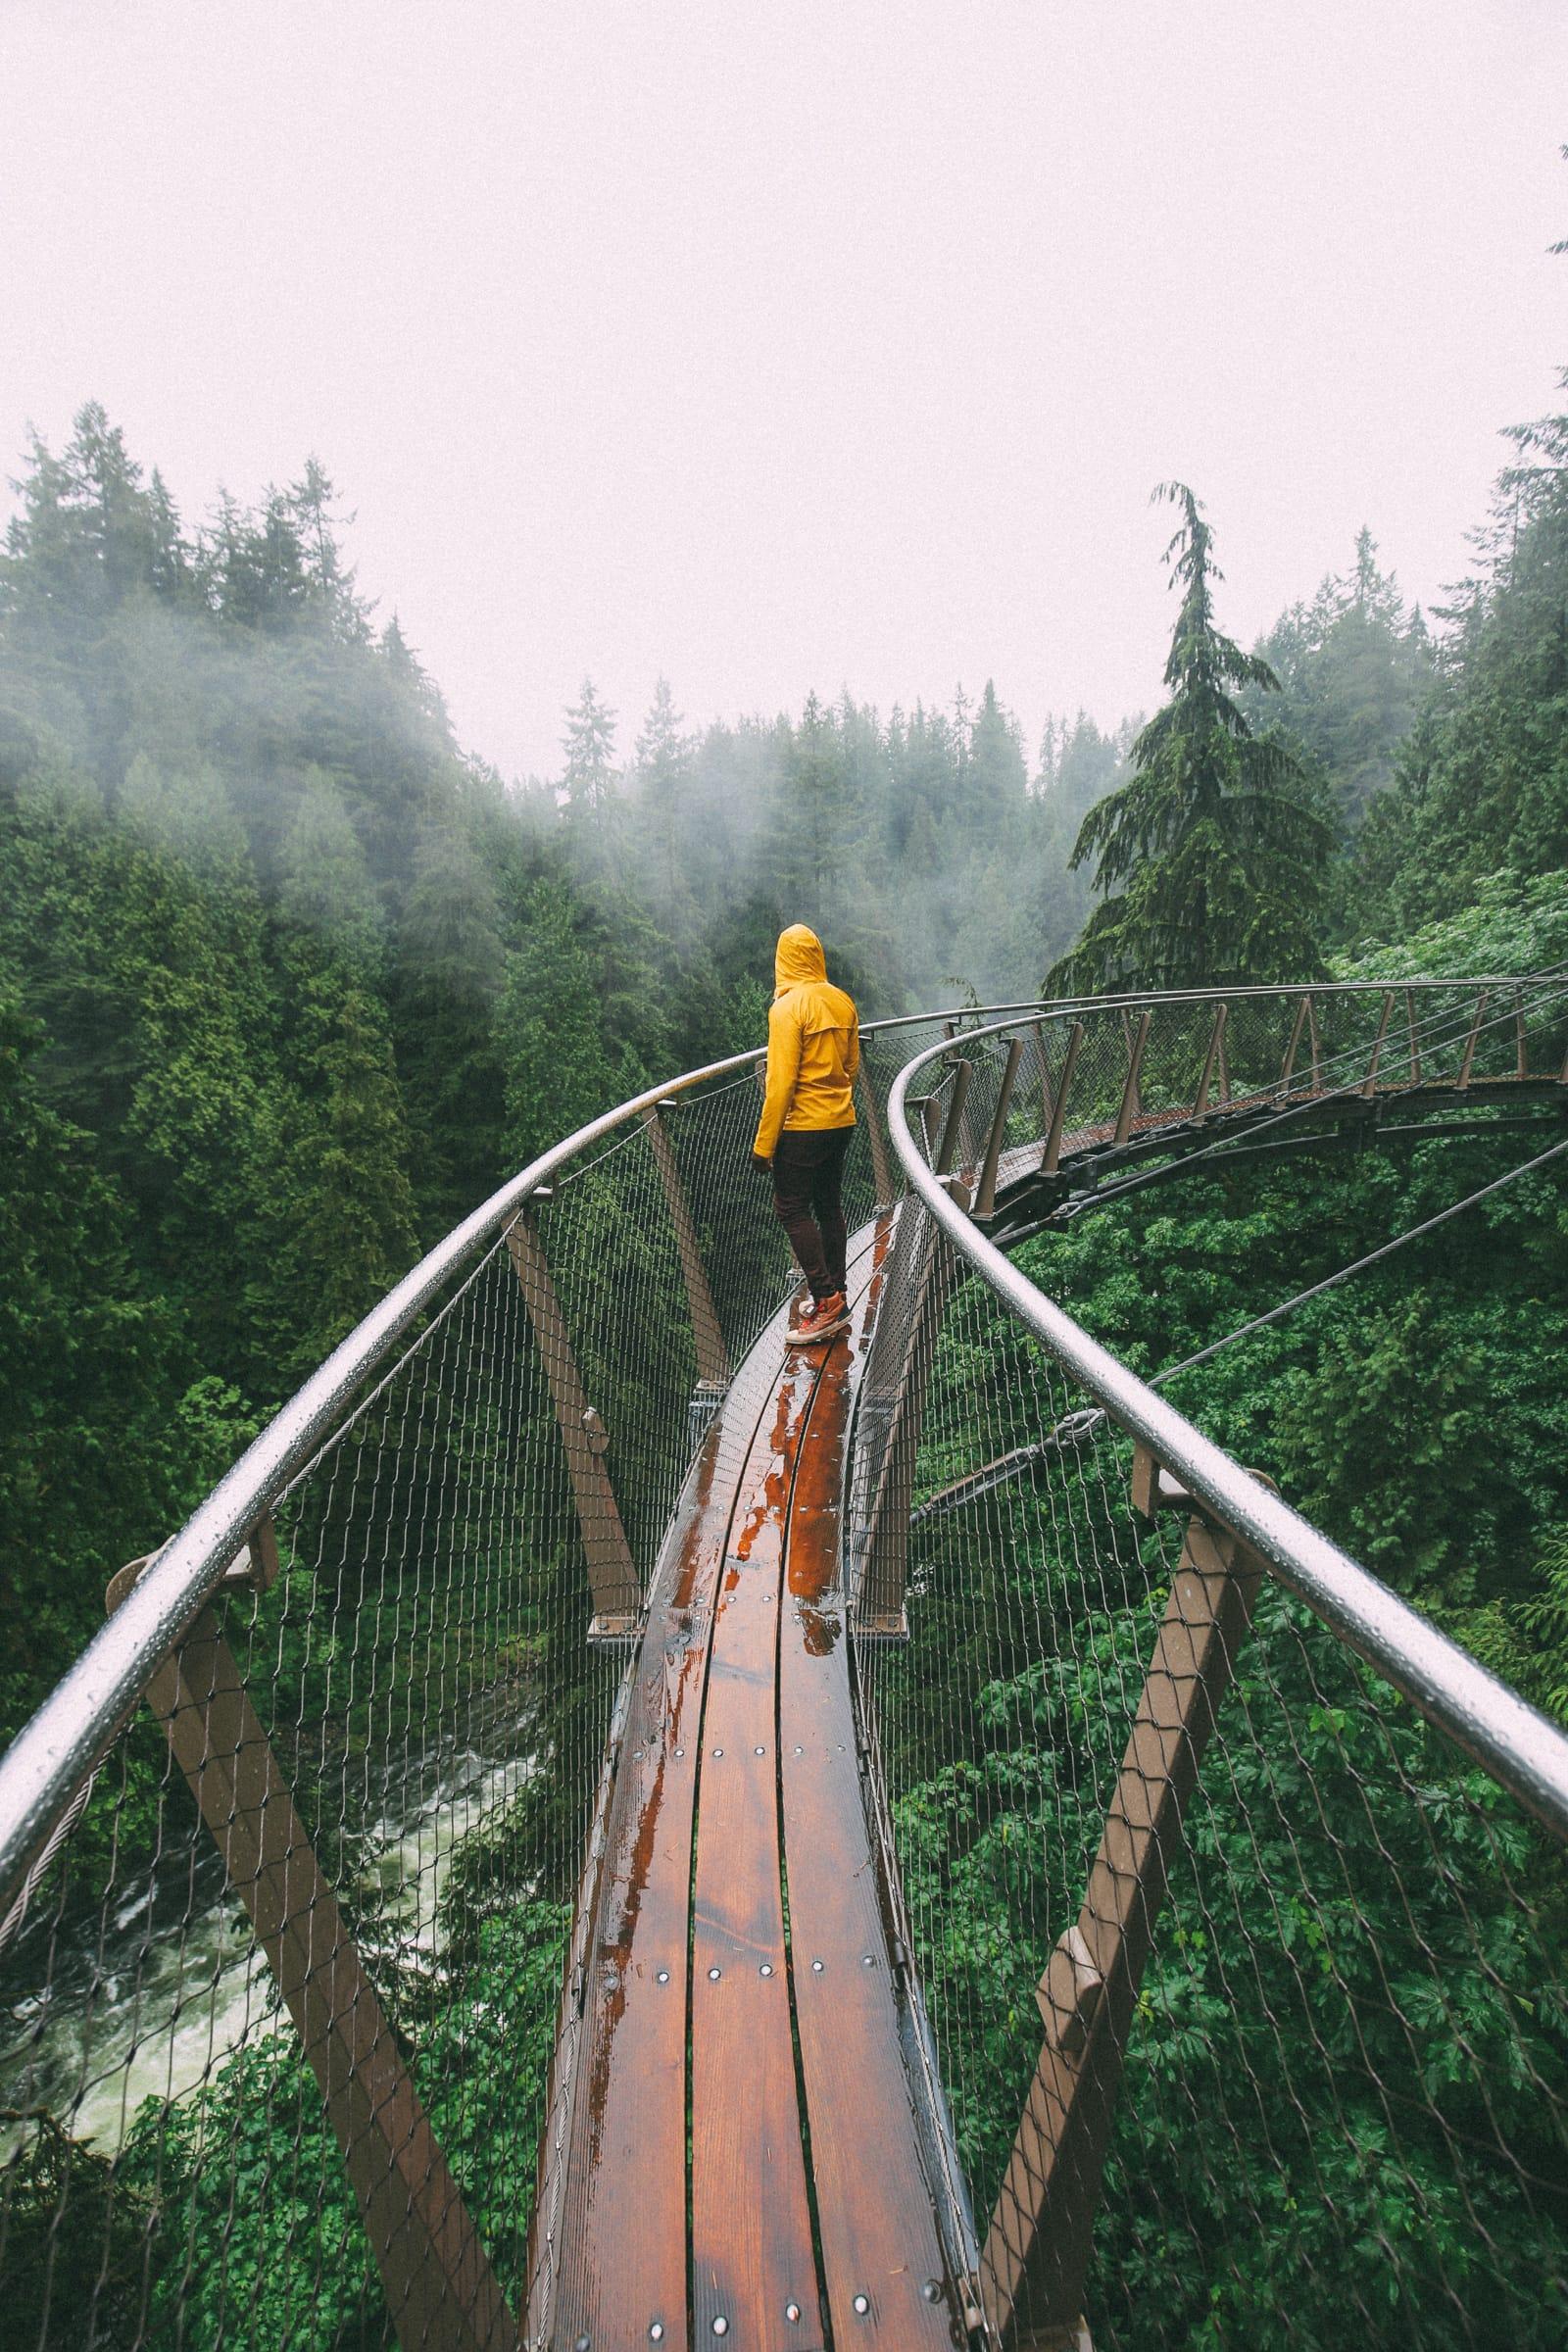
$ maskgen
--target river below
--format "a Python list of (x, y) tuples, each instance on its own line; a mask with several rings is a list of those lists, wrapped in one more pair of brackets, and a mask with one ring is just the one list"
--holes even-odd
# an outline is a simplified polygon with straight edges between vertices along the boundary
[[(73, 2136), (112, 2155), (146, 2098), (174, 2099), (198, 2085), (242, 2041), (288, 2025), (273, 1997), (270, 1972), (238, 1900), (225, 1887), (220, 1857), (206, 1831), (194, 1823), (183, 1839), (165, 1844), (141, 1888), (70, 1932), (51, 1919), (45, 1891), (7, 1959), (7, 1981), (32, 1984), (0, 2013), (0, 2163), (25, 2134), (27, 2115), (45, 2107)], [(439, 1960), (438, 1905), (454, 1851), (466, 1835), (520, 1788), (536, 1767), (536, 1722), (531, 1708), (486, 1724), (484, 1747), (469, 1744), (401, 1761), (378, 1774), (369, 1804), (356, 1809), (365, 1824), (355, 1894), (375, 1908), (379, 1943)]]

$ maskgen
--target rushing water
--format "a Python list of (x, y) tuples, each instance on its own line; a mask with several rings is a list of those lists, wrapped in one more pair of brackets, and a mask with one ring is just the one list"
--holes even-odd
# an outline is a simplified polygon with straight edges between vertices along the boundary
[[(220, 1856), (199, 1825), (186, 1842), (165, 1845), (149, 1883), (69, 1936), (45, 1915), (30, 1920), (7, 1975), (32, 1977), (34, 1987), (0, 2013), (0, 2107), (21, 2115), (46, 2106), (74, 2137), (91, 2140), (106, 2154), (120, 2146), (143, 2099), (172, 2099), (199, 2084), (239, 2042), (288, 2025), (273, 1999), (271, 1976), (238, 1901), (225, 1887)], [(372, 1903), (387, 1937), (402, 1951), (439, 1958), (438, 1907), (453, 1854), (463, 1838), (518, 1789), (535, 1769), (533, 1715), (528, 1711), (490, 1728), (489, 1754), (471, 1746), (403, 1762), (379, 1776), (357, 1892)], [(10, 2154), (24, 2125), (0, 2124), (0, 2161)]]

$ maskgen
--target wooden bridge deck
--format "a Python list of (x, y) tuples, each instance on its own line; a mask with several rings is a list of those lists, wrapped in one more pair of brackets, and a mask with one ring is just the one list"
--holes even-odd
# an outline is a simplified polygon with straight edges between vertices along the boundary
[(724, 2343), (738, 2352), (819, 2352), (823, 2345), (952, 2346), (954, 2304), (902, 2048), (906, 2021), (860, 1788), (844, 1606), (837, 1587), (840, 1494), (852, 1396), (875, 1308), (888, 1224), (857, 1237), (851, 1264), (853, 1331), (827, 1348), (789, 1352), (780, 1314), (743, 1365), (710, 1433), (665, 1544), (630, 1694), (591, 1919), (580, 1952), (582, 2013), (570, 2078), (561, 2085), (542, 2187), (529, 2308), (529, 2341), (570, 2351)]

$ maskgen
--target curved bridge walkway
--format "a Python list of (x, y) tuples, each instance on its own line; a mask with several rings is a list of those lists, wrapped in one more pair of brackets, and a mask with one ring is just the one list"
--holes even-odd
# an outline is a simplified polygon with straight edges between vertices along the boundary
[(555, 2084), (534, 2255), (528, 2340), (570, 2348), (717, 2340), (770, 2352), (817, 2352), (827, 2342), (950, 2346), (955, 2309), (903, 2053), (910, 2023), (859, 1789), (844, 1599), (838, 1588), (840, 1507), (851, 1404), (874, 1318), (891, 1217), (858, 1235), (851, 1262), (853, 1331), (824, 1348), (788, 1350), (782, 1312), (751, 1352), (707, 1437), (662, 1553), (624, 1722), (606, 1835), (582, 1910), (567, 2006), (581, 2005)]
[[(1084, 2283), (1127, 2035), (1183, 1822), (1265, 1575), (1274, 1576), (1559, 1838), (1568, 1831), (1568, 1750), (1556, 1733), (1215, 1449), (1013, 1269), (998, 1248), (1185, 1163), (1546, 1123), (1568, 1112), (1568, 974), (1334, 991), (1332, 1038), (1307, 990), (1266, 991), (1048, 1008), (936, 1040), (864, 1102), (877, 1210), (851, 1244), (852, 1330), (827, 1348), (792, 1352), (781, 1308), (736, 1365), (779, 1244), (760, 1197), (727, 1184), (752, 1132), (747, 1055), (611, 1111), (532, 1163), (432, 1252), (302, 1390), (176, 1538), (115, 1580), (116, 1616), (0, 1764), (0, 1942), (77, 1817), (127, 1716), (148, 1696), (301, 2035), (405, 2352), (601, 2352), (643, 2345), (823, 2352), (978, 2344), (1036, 2352), (1086, 2347)], [(468, 2090), (466, 2050), (417, 2091), (209, 1599), (238, 1585), (259, 1608), (280, 1572), (273, 1507), (295, 1511), (283, 1541), (354, 1584), (363, 1551), (400, 1592), (395, 1630), (489, 1626), (506, 1561), (511, 1625), (595, 1643), (592, 1719), (566, 1845), (577, 1883), (526, 2249), (515, 2182), (536, 2143), (534, 2092), (491, 2177), (473, 2155), (461, 2194), (430, 2119)], [(890, 1671), (922, 1672), (908, 1572), (910, 1527), (988, 1494), (1087, 1417), (1133, 1441), (1131, 1514), (1097, 1472), (1062, 1488), (1067, 1543), (1114, 1583), (1147, 1539), (1166, 1564), (1168, 1596), (1121, 1700), (1067, 1875), (1069, 1911), (1029, 1915), (1047, 1963), (1014, 2038), (1034, 2069), (982, 2245), (945, 2104), (952, 2090), (906, 1950), (921, 1930), (891, 1857)], [(1033, 1397), (992, 1399), (1004, 1451), (983, 1460), (993, 1421), (977, 1411), (950, 1484), (913, 1506), (928, 1389), (972, 1288), (971, 1337), (999, 1313), (1054, 1367)], [(489, 1691), (491, 1649), (457, 1639), (417, 1726), (432, 1754)], [(649, 1382), (681, 1280), (698, 1384)], [(609, 1280), (597, 1260), (609, 1200), (627, 1232), (658, 1226), (659, 1246)], [(1487, 2143), (1529, 2199), (1553, 2169), (1489, 2122)], [(323, 1742), (378, 1669), (375, 1651), (319, 1722), (283, 1727)], [(1417, 1942), (1421, 1999), (1447, 2000), (1448, 1944)], [(1001, 1522), (965, 1567), (1005, 1581), (1011, 1538)], [(1391, 1747), (1383, 1769), (1391, 1808), (1423, 1802)], [(1538, 1940), (1527, 1976), (1562, 1999), (1559, 1961)], [(514, 1894), (534, 1888), (544, 1836), (512, 1863)], [(1361, 2023), (1347, 1994), (1330, 2094)], [(727, 1343), (708, 1276), (746, 1307)], [(399, 1553), (387, 1532), (413, 1497), (420, 1535)], [(1417, 2100), (1449, 2156), (1460, 2144), (1423, 2087)], [(373, 1390), (367, 1385), (439, 1298), (447, 1300)], [(242, 2315), (205, 2340), (258, 2352)], [(580, 1527), (582, 1554), (556, 1571), (560, 1525)], [(440, 1989), (476, 2018), (491, 1994)], [(1287, 1728), (1292, 1690), (1264, 1681)], [(710, 1418), (693, 1454), (688, 1403)], [(145, 2345), (145, 2313), (115, 2339)]]

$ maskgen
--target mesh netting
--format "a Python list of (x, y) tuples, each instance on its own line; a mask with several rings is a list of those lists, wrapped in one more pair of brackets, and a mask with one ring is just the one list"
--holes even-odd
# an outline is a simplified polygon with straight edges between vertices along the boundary
[[(635, 1608), (716, 1396), (797, 1277), (750, 1151), (759, 1091), (750, 1072), (632, 1117), (557, 1178), (459, 1283), (277, 1502), (253, 1545), (256, 1579), (218, 1596), (100, 1763), (55, 1857), (0, 1930), (0, 2243), (9, 2343), (32, 2347), (510, 2345), (521, 2304), (541, 2130), (577, 1984), (572, 1914), (608, 1798)], [(1130, 2026), (1086, 2293), (1100, 2341), (1336, 2343), (1401, 2327), (1425, 2343), (1561, 2340), (1565, 2059), (1559, 1859), (1503, 1797), (1275, 1590), (1262, 1591), (1208, 1740)], [(1082, 1907), (1183, 1542), (1181, 1518), (1147, 1527), (1129, 1508), (1129, 1450), (909, 1205), (899, 1216), (858, 1407), (848, 1539), (863, 1722), (927, 2011), (932, 2145), (949, 2150), (950, 2243), (986, 2236), (1041, 2045), (1035, 1984)], [(1118, 1182), (1160, 1163), (1173, 1114), (1250, 1105), (1252, 1146), (1293, 1143), (1298, 1105), (1377, 1086), (1537, 1079), (1562, 1052), (1562, 993), (1466, 989), (1246, 999), (1054, 1015), (998, 1040), (959, 1034), (911, 1105), (929, 1152), (1017, 1221), (1053, 1209), (1102, 1152)], [(938, 1023), (873, 1033), (846, 1201), (853, 1227), (899, 1185), (867, 1114)]]
[[(858, 1599), (858, 1704), (935, 2053), (931, 2098), (952, 2119), (955, 2227), (970, 2212), (992, 2316), (1047, 2330), (1087, 2313), (1095, 2345), (1555, 2345), (1568, 2338), (1568, 1892), (1560, 1846), (1311, 1615), (1180, 1506), (1135, 1513), (1131, 1445), (908, 1199), (901, 1207), (860, 1411), (849, 1547)], [(1561, 990), (1476, 1015), (1476, 990), (1414, 998), (1421, 1073), (1515, 1078), (1561, 1062)], [(918, 1078), (944, 1114), (910, 1119), (933, 1160), (967, 1059), (948, 1155), (965, 1196), (975, 1190), (1007, 1061), (1006, 1038), (963, 1040)], [(1144, 1039), (1134, 1118), (1195, 1103), (1207, 1060), (1211, 1101), (1222, 1087), (1211, 1004), (1158, 1007)], [(1072, 1149), (1114, 1137), (1141, 1017), (1085, 1010), (1063, 1133)], [(1020, 1027), (1005, 1146), (1035, 1170), (1066, 1060), (1068, 1022)], [(1227, 1090), (1278, 1090), (1298, 999), (1255, 1000), (1226, 1021)], [(1318, 1033), (1316, 1089), (1364, 1083), (1382, 1013), (1381, 991), (1367, 1004), (1328, 998)], [(1196, 1664), (1195, 1575), (1225, 1596), (1206, 1682)], [(1179, 1705), (1183, 1739), (1161, 1750), (1154, 1732)]]
[[(734, 1363), (794, 1280), (767, 1186), (748, 1166), (759, 1097), (750, 1072), (662, 1108), (663, 1154), (641, 1117), (560, 1175), (511, 1239), (499, 1239), (273, 1508), (278, 1574), (266, 1592), (225, 1591), (188, 1638), (170, 1703), (182, 1760), (147, 1707), (103, 1757), (86, 1802), (1, 1952), (0, 2265), (8, 2297), (8, 2345), (370, 2346), (396, 2341), (387, 2305), (403, 2303), (404, 2340), (477, 2341), (510, 2341), (503, 2305), (520, 2309), (535, 2177), (577, 1881), (608, 1786), (609, 1740), (628, 1649), (587, 1640), (618, 1526), (640, 1586), (717, 1391), (701, 1376), (689, 1274), (707, 1289), (713, 1344)], [(577, 1386), (571, 1394), (538, 1287), (541, 1257)], [(563, 1406), (596, 1424), (589, 1445), (563, 1426)], [(193, 1737), (205, 1822), (186, 1779)], [(858, 1157), (852, 1187), (870, 1202), (870, 1174)], [(233, 1886), (256, 1893), (254, 1923)]]

